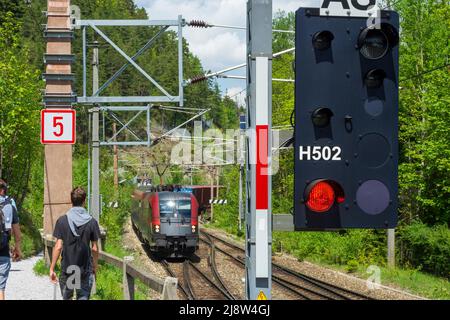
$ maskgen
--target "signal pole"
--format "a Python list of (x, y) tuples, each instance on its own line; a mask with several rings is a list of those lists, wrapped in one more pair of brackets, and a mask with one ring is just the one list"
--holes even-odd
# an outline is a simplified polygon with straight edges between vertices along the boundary
[(387, 254), (387, 258), (388, 266), (391, 268), (395, 268), (395, 229), (388, 229), (387, 231), (388, 247)]
[[(99, 123), (99, 112), (98, 105), (94, 105), (93, 111), (92, 124), (92, 192), (91, 205), (90, 205), (92, 217), (98, 221), (99, 221), (100, 217), (100, 181), (99, 183), (100, 175), (99, 161), (100, 155)], [(93, 95), (98, 91), (99, 83), (99, 50), (98, 43), (96, 40), (93, 44), (93, 58), (92, 62), (93, 74)]]
[[(118, 172), (118, 147), (116, 144), (113, 148), (114, 156), (114, 185), (115, 195), (117, 198), (118, 194), (119, 181)], [(115, 137), (117, 129), (117, 125), (114, 121), (113, 126), (113, 134)], [(117, 141), (116, 137), (113, 141)]]
[(272, 252), (271, 248), (272, 238), (271, 191), (271, 154), (272, 144), (271, 140), (272, 79), (272, 0), (248, 0), (247, 5), (247, 86), (249, 95), (247, 101), (247, 127), (248, 131), (247, 170), (246, 233), (246, 294), (247, 300), (264, 300), (271, 299), (271, 260)]

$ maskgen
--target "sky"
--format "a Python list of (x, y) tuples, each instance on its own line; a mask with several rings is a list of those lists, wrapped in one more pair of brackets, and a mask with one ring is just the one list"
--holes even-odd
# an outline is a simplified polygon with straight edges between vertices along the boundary
[[(170, 19), (177, 19), (178, 15), (182, 15), (187, 21), (194, 20), (203, 20), (211, 24), (246, 26), (246, 0), (135, 0), (137, 5), (146, 9), (150, 18), (155, 20)], [(238, 30), (218, 28), (202, 29), (186, 27), (183, 31), (191, 51), (200, 58), (205, 70), (217, 71), (240, 64), (245, 63), (246, 43), (246, 30)], [(245, 96), (243, 91), (245, 87), (245, 80), (218, 79), (218, 82), (223, 94), (227, 94), (237, 100), (239, 104), (243, 104)], [(273, 8), (274, 14), (280, 10), (288, 12), (295, 11), (300, 7), (318, 7), (321, 0), (273, 0)], [(228, 74), (245, 76), (245, 67), (239, 70)]]

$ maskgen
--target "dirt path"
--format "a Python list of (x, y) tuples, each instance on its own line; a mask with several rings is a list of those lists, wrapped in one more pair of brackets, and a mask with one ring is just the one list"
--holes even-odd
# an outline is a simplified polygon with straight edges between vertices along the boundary
[(6, 288), (6, 300), (56, 300), (61, 300), (61, 296), (59, 288), (57, 288), (50, 282), (48, 277), (40, 277), (36, 275), (33, 270), (35, 265), (43, 256), (39, 255), (19, 262), (13, 262)]

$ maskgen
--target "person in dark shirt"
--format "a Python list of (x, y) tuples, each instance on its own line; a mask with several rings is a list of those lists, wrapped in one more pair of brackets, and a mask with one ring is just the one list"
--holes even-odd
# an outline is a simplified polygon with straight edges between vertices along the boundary
[(21, 235), (19, 223), (19, 219), (16, 205), (14, 199), (7, 196), (8, 186), (4, 180), (0, 179), (0, 212), (3, 216), (1, 221), (3, 221), (3, 225), (0, 226), (4, 230), (6, 238), (0, 240), (3, 243), (0, 243), (0, 300), (5, 300), (5, 293), (6, 285), (11, 267), (11, 258), (9, 244), (11, 238), (11, 234), (14, 235), (15, 241), (15, 246), (12, 252), (12, 257), (13, 261), (18, 261), (22, 258), (21, 245)]
[(59, 218), (56, 223), (53, 236), (56, 238), (56, 244), (53, 250), (52, 261), (50, 269), (50, 279), (55, 284), (59, 281), (55, 271), (56, 264), (62, 253), (61, 268), (61, 273), (59, 280), (62, 295), (64, 300), (72, 300), (75, 292), (77, 300), (89, 300), (98, 264), (98, 241), (100, 237), (100, 229), (97, 221), (90, 216), (84, 207), (86, 199), (86, 192), (81, 188), (75, 188), (71, 193), (71, 200), (73, 207), (67, 214)]

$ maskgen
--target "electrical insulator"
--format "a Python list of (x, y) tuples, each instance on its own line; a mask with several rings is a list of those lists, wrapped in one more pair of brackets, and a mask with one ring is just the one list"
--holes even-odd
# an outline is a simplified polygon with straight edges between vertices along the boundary
[(188, 25), (192, 27), (203, 28), (207, 28), (211, 27), (207, 22), (200, 20), (193, 20), (189, 22)]
[(197, 76), (191, 79), (190, 82), (192, 84), (194, 84), (202, 82), (208, 79), (207, 78), (207, 77), (203, 75), (201, 76)]

